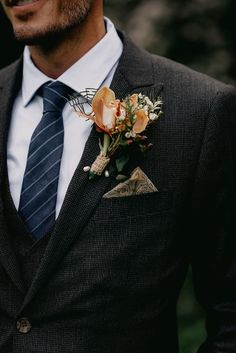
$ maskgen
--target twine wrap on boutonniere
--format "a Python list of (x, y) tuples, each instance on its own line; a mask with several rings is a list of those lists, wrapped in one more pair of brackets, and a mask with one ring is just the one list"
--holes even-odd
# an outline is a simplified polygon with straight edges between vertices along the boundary
[(135, 145), (142, 153), (147, 152), (153, 146), (148, 141), (147, 137), (142, 134), (150, 124), (157, 120), (163, 113), (163, 102), (160, 96), (153, 101), (145, 95), (136, 93), (128, 96), (122, 100), (116, 99), (115, 94), (109, 87), (104, 87), (94, 92), (91, 105), (92, 110), (90, 114), (86, 114), (82, 106), (77, 98), (73, 97), (70, 102), (76, 112), (80, 117), (84, 117), (93, 121), (96, 127), (97, 132), (103, 135), (99, 142), (100, 152), (91, 166), (84, 167), (84, 171), (89, 172), (89, 178), (92, 179), (97, 176), (101, 176), (104, 171), (106, 177), (113, 176), (120, 180), (127, 178), (121, 173), (129, 160), (129, 153), (130, 147)]

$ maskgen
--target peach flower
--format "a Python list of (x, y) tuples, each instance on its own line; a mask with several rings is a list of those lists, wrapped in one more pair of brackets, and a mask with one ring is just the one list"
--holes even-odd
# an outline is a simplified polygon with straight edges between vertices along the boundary
[(92, 102), (92, 108), (95, 115), (95, 116), (94, 120), (97, 127), (103, 131), (109, 134), (111, 134), (113, 129), (115, 128), (116, 120), (116, 118), (119, 113), (120, 101), (115, 99), (115, 95), (113, 91), (106, 87), (102, 87), (104, 88), (99, 89), (97, 93), (95, 95)]
[(149, 119), (147, 115), (144, 110), (140, 109), (142, 110), (137, 110), (135, 113), (135, 122), (133, 126), (133, 131), (137, 134), (138, 134), (144, 131), (146, 128), (149, 121)]
[(134, 94), (129, 98), (130, 104), (133, 108), (134, 109), (136, 109), (138, 106), (138, 94)]

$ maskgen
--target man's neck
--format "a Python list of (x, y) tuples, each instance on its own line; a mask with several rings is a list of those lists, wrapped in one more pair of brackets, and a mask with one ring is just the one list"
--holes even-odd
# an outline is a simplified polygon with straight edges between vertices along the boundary
[(61, 75), (70, 67), (84, 55), (95, 45), (103, 38), (106, 32), (104, 21), (103, 19), (99, 19), (91, 24), (91, 21), (83, 23), (78, 28), (72, 29), (74, 30), (55, 45), (50, 47), (42, 46), (29, 46), (31, 57), (34, 63), (38, 68), (41, 71), (46, 75), (54, 79), (58, 78)]

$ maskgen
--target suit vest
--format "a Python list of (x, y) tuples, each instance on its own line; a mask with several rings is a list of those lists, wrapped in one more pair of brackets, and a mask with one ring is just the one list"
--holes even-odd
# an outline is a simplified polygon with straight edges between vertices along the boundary
[(50, 237), (50, 233), (41, 238), (38, 242), (30, 235), (17, 212), (10, 194), (9, 187), (10, 186), (6, 185), (5, 190), (4, 200), (6, 213), (5, 218), (11, 244), (13, 250), (16, 256), (19, 265), (20, 273), (24, 283), (26, 291), (28, 290), (33, 280), (36, 273), (49, 241)]

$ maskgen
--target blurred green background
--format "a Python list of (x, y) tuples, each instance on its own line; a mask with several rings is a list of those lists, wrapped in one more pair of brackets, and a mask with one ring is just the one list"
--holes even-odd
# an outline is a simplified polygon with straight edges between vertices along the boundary
[(166, 56), (172, 59), (185, 64), (199, 71), (204, 72), (227, 83), (236, 83), (236, 23), (235, 19), (236, 9), (236, 0), (105, 0), (106, 4), (106, 14), (116, 23), (117, 27), (126, 31), (137, 44), (157, 54)]
[[(106, 0), (105, 11), (107, 16), (113, 20), (118, 28), (124, 31), (140, 46), (159, 55), (163, 55), (187, 65), (195, 69), (206, 73), (227, 83), (236, 84), (236, 23), (235, 19), (236, 9), (236, 0)], [(180, 353), (195, 353), (205, 336), (204, 321), (204, 315), (194, 298), (191, 271), (189, 272), (179, 300), (178, 307), (180, 346)], [(0, 22), (1, 26), (0, 39), (2, 46), (0, 61), (0, 67), (12, 61), (18, 56), (22, 49), (20, 45), (14, 41), (9, 24), (2, 12), (0, 12)], [(8, 43), (8, 50), (4, 50), (6, 43)]]

